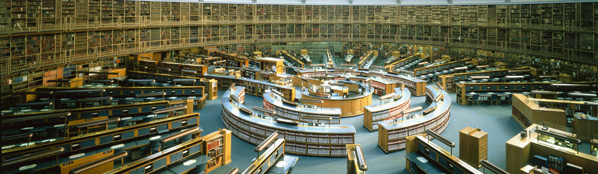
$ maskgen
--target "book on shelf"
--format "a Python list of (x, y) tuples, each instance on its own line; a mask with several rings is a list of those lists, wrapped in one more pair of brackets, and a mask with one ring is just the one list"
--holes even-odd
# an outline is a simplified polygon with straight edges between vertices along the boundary
[(220, 146), (222, 142), (222, 139), (218, 139), (214, 140), (210, 142), (206, 143), (208, 144), (206, 145), (208, 150), (211, 150), (212, 149)]

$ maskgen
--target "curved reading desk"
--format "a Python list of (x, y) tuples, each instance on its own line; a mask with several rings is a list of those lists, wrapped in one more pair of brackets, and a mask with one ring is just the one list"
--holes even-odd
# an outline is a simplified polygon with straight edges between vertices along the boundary
[[(222, 115), (223, 121), (226, 127), (231, 130), (234, 135), (243, 140), (252, 144), (257, 145), (274, 132), (278, 133), (280, 138), (284, 138), (286, 142), (285, 152), (290, 153), (311, 156), (346, 157), (346, 144), (353, 144), (356, 131), (352, 125), (338, 125), (316, 126), (309, 126), (299, 125), (297, 121), (277, 118), (277, 120), (260, 118), (252, 115), (252, 111), (242, 105), (231, 100), (230, 93), (244, 94), (244, 92), (237, 92), (244, 90), (246, 87), (238, 86), (233, 88), (234, 92), (227, 90), (222, 97), (222, 106), (223, 110)], [(238, 99), (244, 96), (237, 96)]]
[(412, 135), (424, 133), (426, 129), (431, 129), (439, 134), (444, 131), (448, 125), (450, 117), (450, 113), (451, 97), (443, 97), (449, 94), (435, 86), (426, 86), (426, 102), (431, 103), (423, 112), (425, 114), (418, 114), (411, 116), (403, 116), (401, 120), (396, 119), (392, 120), (389, 120), (379, 123), (378, 146), (386, 153), (403, 149), (406, 147), (406, 137)]
[[(296, 103), (283, 99), (272, 92), (266, 92), (263, 96), (263, 104), (264, 108), (275, 111), (279, 117), (282, 117), (286, 119), (300, 121), (298, 122), (321, 123), (340, 124), (341, 109), (337, 108), (308, 108), (304, 106), (300, 106)], [(326, 119), (327, 120), (319, 119), (314, 119), (317, 117), (330, 117), (330, 120)], [(304, 116), (312, 117), (314, 118), (304, 118)]]
[(307, 99), (320, 100), (324, 103), (316, 103), (308, 101), (302, 101), (301, 104), (307, 104), (327, 108), (340, 108), (342, 113), (341, 112), (341, 117), (351, 117), (361, 115), (364, 111), (363, 107), (367, 106), (372, 104), (372, 94), (374, 91), (373, 89), (369, 89), (360, 94), (355, 94), (347, 96), (349, 97), (337, 96), (324, 97), (316, 96), (311, 94), (307, 91), (301, 91), (302, 99)]
[(391, 102), (386, 104), (365, 106), (364, 121), (364, 127), (370, 131), (378, 130), (378, 123), (382, 122), (386, 120), (390, 120), (402, 117), (404, 114), (400, 113), (404, 110), (408, 109), (410, 106), (410, 100), (411, 94), (409, 90), (398, 88), (394, 88), (395, 94), (392, 99), (390, 97)]
[(303, 70), (299, 71), (299, 74), (307, 78), (321, 77), (325, 77), (328, 75), (337, 75), (346, 74), (354, 76), (374, 77), (378, 77), (386, 80), (400, 83), (404, 84), (410, 90), (412, 95), (419, 96), (423, 96), (425, 93), (425, 87), (428, 81), (423, 80), (413, 77), (407, 76), (391, 73), (386, 72), (370, 71), (361, 70), (345, 69), (335, 69), (315, 70)]
[(238, 77), (226, 75), (212, 74), (207, 74), (201, 77), (217, 79), (220, 85), (221, 89), (230, 87), (232, 83), (236, 83), (236, 85), (245, 86), (247, 87), (247, 93), (251, 95), (260, 96), (264, 93), (266, 89), (272, 88), (284, 94), (284, 98), (290, 101), (295, 101), (295, 88), (293, 87), (285, 86), (277, 84), (259, 80), (251, 79), (243, 77)]

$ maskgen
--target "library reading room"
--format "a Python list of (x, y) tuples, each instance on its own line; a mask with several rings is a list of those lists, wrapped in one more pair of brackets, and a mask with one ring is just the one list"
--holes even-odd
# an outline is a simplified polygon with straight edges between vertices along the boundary
[(598, 174), (598, 0), (0, 0), (1, 160), (0, 173), (15, 174), (365, 174)]

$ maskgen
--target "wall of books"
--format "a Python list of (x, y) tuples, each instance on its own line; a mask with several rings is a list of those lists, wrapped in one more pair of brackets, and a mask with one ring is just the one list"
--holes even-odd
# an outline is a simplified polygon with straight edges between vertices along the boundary
[(537, 56), (541, 60), (555, 59), (580, 64), (597, 65), (598, 51), (598, 3), (521, 4), (503, 5), (413, 6), (343, 6), (224, 4), (103, 0), (5, 0), (0, 3), (0, 52), (1, 76), (10, 75), (24, 71), (76, 61), (147, 52), (203, 46), (268, 42), (310, 42), (319, 41), (356, 42), (392, 42), (436, 45), (477, 50), (486, 50)]

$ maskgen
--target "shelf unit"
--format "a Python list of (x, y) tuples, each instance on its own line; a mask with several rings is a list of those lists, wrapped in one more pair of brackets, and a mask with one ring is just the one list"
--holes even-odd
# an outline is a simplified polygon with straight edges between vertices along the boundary
[(481, 166), (480, 162), (483, 160), (487, 160), (488, 154), (488, 133), (476, 128), (467, 127), (459, 131), (459, 149), (467, 149), (469, 150), (460, 151), (459, 158), (465, 162), (477, 168)]
[[(406, 91), (402, 94), (398, 94), (394, 96), (398, 96), (401, 95), (401, 99), (398, 101), (394, 101), (394, 100), (390, 103), (374, 106), (372, 107), (368, 106), (364, 107), (365, 112), (364, 113), (364, 118), (363, 125), (367, 130), (372, 131), (378, 130), (379, 126), (379, 123), (382, 123), (386, 121), (400, 118), (404, 116), (401, 112), (409, 108), (410, 106), (410, 95), (409, 91)], [(399, 89), (401, 88), (396, 88)]]
[(209, 134), (203, 137), (204, 141), (202, 145), (202, 154), (208, 156), (209, 160), (206, 163), (206, 172), (209, 172), (219, 167), (231, 163), (231, 131), (224, 129), (222, 129), (214, 133)]
[(206, 169), (208, 170), (212, 170), (221, 166), (222, 161), (223, 157), (223, 138), (221, 137), (219, 138), (218, 138), (207, 141), (205, 147), (206, 147), (205, 151), (210, 159), (207, 161), (207, 165)]
[[(312, 127), (311, 131), (307, 131), (293, 130), (293, 127), (281, 126), (278, 124), (261, 124), (258, 122), (252, 122), (247, 120), (248, 115), (235, 115), (232, 113), (243, 114), (236, 107), (232, 107), (228, 96), (232, 92), (229, 90), (223, 95), (223, 109), (222, 116), (225, 126), (231, 130), (234, 135), (245, 141), (256, 145), (260, 143), (274, 132), (278, 132), (278, 137), (284, 138), (286, 143), (285, 148), (285, 152), (294, 154), (314, 156), (342, 157), (346, 156), (346, 144), (354, 144), (354, 128), (352, 132), (348, 130), (333, 130), (336, 129), (346, 129), (348, 128), (334, 127)], [(234, 90), (242, 90), (243, 87), (238, 87)], [(327, 131), (317, 131), (314, 129), (320, 129), (320, 128)]]
[(94, 27), (100, 24), (100, 18), (101, 8), (100, 4), (101, 0), (89, 0), (88, 9), (88, 20), (87, 25), (91, 26), (95, 26)]
[(80, 0), (75, 3), (75, 24), (77, 29), (80, 26), (84, 26), (88, 25), (90, 12), (91, 12), (89, 4), (90, 2), (87, 0)]
[[(307, 111), (300, 107), (295, 107), (287, 106), (282, 102), (279, 101), (275, 104), (267, 101), (271, 99), (276, 100), (273, 96), (266, 96), (268, 95), (272, 95), (272, 93), (266, 93), (264, 98), (268, 97), (269, 99), (263, 99), (263, 106), (265, 109), (275, 111), (277, 116), (287, 119), (292, 120), (298, 121), (302, 123), (310, 123), (333, 124), (340, 124), (341, 110), (337, 108), (320, 108), (325, 111), (318, 112), (319, 108), (313, 109), (316, 112)], [(302, 118), (302, 116), (323, 117), (331, 117), (333, 120), (312, 119), (308, 119)], [(329, 114), (332, 112), (333, 114)]]
[[(248, 44), (250, 48), (254, 43), (271, 42), (300, 42), (323, 41), (346, 42), (392, 42), (418, 43), (436, 45), (447, 45), (452, 53), (452, 47), (491, 51), (493, 57), (517, 60), (523, 55), (527, 59), (555, 60), (565, 62), (573, 62), (573, 67), (588, 64), (595, 67), (598, 49), (595, 41), (598, 36), (598, 6), (596, 2), (582, 3), (489, 5), (455, 6), (338, 6), (311, 5), (309, 6), (283, 5), (225, 4), (102, 0), (8, 0), (0, 7), (0, 32), (11, 37), (17, 37), (38, 35), (55, 35), (56, 43), (67, 43), (71, 40), (62, 40), (77, 32), (88, 32), (88, 37), (103, 32), (98, 30), (126, 30), (117, 28), (125, 25), (139, 34), (135, 34), (135, 44), (144, 46), (124, 51), (113, 49), (109, 53), (97, 54), (93, 51), (88, 51), (86, 56), (74, 56), (73, 47), (57, 44), (55, 58), (61, 60), (46, 66), (60, 65), (68, 61), (79, 61), (118, 55), (211, 45)], [(180, 40), (179, 44), (158, 41), (162, 34), (184, 26), (197, 27), (197, 34), (184, 35), (184, 29), (178, 29)], [(3, 66), (2, 76), (22, 72), (25, 68)], [(146, 30), (157, 30), (154, 34), (159, 38), (154, 42), (142, 39)], [(595, 70), (587, 73), (587, 69), (575, 68), (566, 70), (580, 74), (596, 74)], [(30, 69), (42, 66), (31, 61), (24, 66)], [(8, 59), (13, 60), (22, 59), (19, 54), (11, 54)], [(396, 32), (386, 31), (391, 28), (396, 28)], [(162, 14), (167, 11), (176, 13)], [(347, 23), (350, 18), (353, 23)], [(87, 38), (87, 42), (94, 40)], [(169, 46), (162, 46), (162, 42)]]
[(10, 19), (12, 10), (11, 9), (11, 2), (10, 0), (7, 0), (0, 2), (0, 33), (4, 33), (5, 32), (11, 27), (12, 27)]

